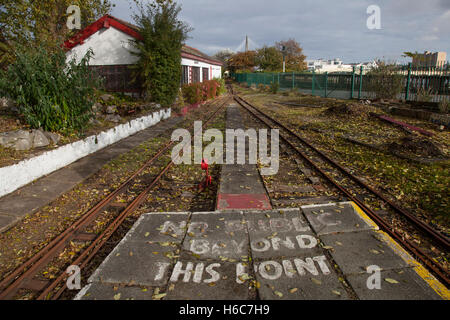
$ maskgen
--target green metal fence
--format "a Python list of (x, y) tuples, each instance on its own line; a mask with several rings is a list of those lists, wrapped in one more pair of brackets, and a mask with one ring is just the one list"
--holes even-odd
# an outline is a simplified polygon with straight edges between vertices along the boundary
[[(319, 73), (311, 72), (297, 73), (293, 72), (283, 73), (236, 73), (231, 75), (234, 80), (240, 83), (246, 83), (250, 86), (254, 85), (258, 86), (261, 85), (270, 86), (271, 83), (278, 83), (281, 90), (290, 90), (292, 89), (318, 96), (346, 99), (371, 99), (375, 98), (375, 93), (370, 91), (370, 83), (375, 80), (370, 74), (366, 74), (362, 67), (360, 68), (354, 68), (353, 72), (331, 73)], [(414, 67), (410, 65), (397, 67), (396, 73), (402, 76), (402, 90), (397, 98), (409, 101), (415, 101), (438, 102), (444, 100), (450, 100), (450, 71), (447, 65), (438, 68), (434, 67)]]

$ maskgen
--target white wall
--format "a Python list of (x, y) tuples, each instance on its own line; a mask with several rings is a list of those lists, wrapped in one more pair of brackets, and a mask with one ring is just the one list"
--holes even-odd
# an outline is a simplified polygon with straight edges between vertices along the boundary
[(85, 40), (84, 44), (78, 45), (71, 49), (67, 54), (67, 58), (70, 59), (75, 56), (78, 63), (84, 55), (88, 52), (89, 48), (93, 48), (94, 56), (90, 61), (90, 65), (120, 65), (133, 64), (137, 61), (137, 57), (131, 54), (129, 50), (133, 48), (129, 41), (133, 39), (132, 37), (121, 31), (113, 27), (107, 28), (109, 29), (104, 28), (95, 33)]
[[(138, 58), (130, 53), (133, 48), (130, 42), (133, 38), (125, 33), (112, 27), (107, 29), (103, 28), (85, 40), (84, 44), (78, 45), (71, 49), (67, 54), (68, 60), (74, 57), (79, 61), (88, 52), (89, 48), (92, 48), (94, 55), (90, 62), (91, 66), (100, 65), (122, 65), (133, 64), (137, 62)], [(221, 78), (221, 66), (213, 65), (207, 63), (184, 58), (182, 58), (182, 65), (189, 66), (194, 66), (204, 68), (208, 68), (212, 67), (212, 78)], [(202, 72), (200, 76), (202, 78)]]
[[(213, 65), (204, 62), (183, 58), (181, 64), (185, 66), (199, 67), (204, 68), (208, 68), (209, 71), (211, 66), (212, 68), (212, 75), (211, 79), (217, 78), (221, 78), (221, 66)], [(203, 81), (202, 77), (203, 77), (202, 71), (200, 71), (200, 81)]]

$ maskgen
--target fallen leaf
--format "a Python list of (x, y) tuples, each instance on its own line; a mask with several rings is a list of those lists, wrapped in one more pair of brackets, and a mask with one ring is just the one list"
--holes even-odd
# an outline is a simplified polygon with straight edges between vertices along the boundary
[(281, 298), (283, 297), (283, 294), (282, 293), (278, 291), (274, 291), (274, 294)]
[(341, 296), (341, 293), (340, 292), (336, 290), (332, 290), (332, 293), (337, 294), (335, 295)]
[(385, 281), (392, 284), (398, 284), (399, 282), (394, 279), (389, 278), (385, 278)]
[(168, 294), (164, 293), (160, 293), (162, 294), (157, 294), (152, 296), (152, 299), (155, 300), (159, 300), (166, 296)]

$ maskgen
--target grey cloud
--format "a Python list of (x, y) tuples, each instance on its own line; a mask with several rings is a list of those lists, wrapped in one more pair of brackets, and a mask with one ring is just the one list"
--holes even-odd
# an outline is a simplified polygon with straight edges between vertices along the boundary
[[(263, 1), (259, 0), (189, 0), (180, 2), (182, 6), (182, 18), (194, 27), (189, 44), (212, 55), (222, 48), (235, 49), (247, 35), (259, 45), (271, 45), (282, 39), (295, 38), (302, 46), (308, 58), (331, 58), (338, 57), (347, 62), (354, 62), (384, 57), (389, 59), (400, 58), (404, 51), (413, 51), (434, 50), (449, 51), (449, 35), (445, 28), (449, 25), (445, 9), (450, 7), (450, 0), (341, 0), (306, 0), (302, 1), (292, 0)], [(366, 10), (370, 4), (378, 4), (381, 9), (382, 30), (368, 30), (366, 26), (367, 15)], [(112, 0), (120, 4), (120, 7), (112, 12), (120, 18), (130, 20), (128, 6), (123, 6), (124, 0)]]

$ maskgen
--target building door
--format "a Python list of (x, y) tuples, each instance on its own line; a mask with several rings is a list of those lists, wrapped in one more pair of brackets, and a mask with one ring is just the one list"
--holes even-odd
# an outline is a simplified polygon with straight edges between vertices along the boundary
[(207, 68), (202, 68), (202, 80), (205, 81), (209, 80), (209, 69)]
[(192, 83), (195, 83), (200, 82), (200, 67), (192, 67)]

